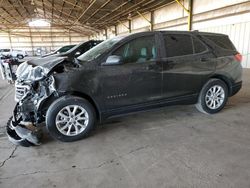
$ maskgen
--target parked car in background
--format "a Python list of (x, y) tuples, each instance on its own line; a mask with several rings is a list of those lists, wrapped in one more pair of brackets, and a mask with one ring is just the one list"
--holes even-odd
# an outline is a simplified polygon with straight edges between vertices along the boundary
[(16, 79), (15, 72), (20, 63), (19, 59), (15, 58), (13, 58), (13, 57), (9, 55), (5, 56), (6, 55), (0, 55), (0, 70), (2, 77), (3, 80), (7, 80), (9, 84), (10, 83), (14, 83), (15, 79)]
[[(102, 40), (92, 40), (84, 42), (83, 42), (77, 45), (75, 45), (69, 49), (68, 48), (70, 47), (68, 46), (61, 47), (64, 48), (60, 53), (53, 53), (49, 55), (49, 54), (45, 56), (42, 57), (55, 56), (59, 57), (66, 56), (70, 58), (74, 58), (77, 57), (81, 55), (85, 52), (102, 42)], [(64, 50), (68, 49), (67, 51)]]
[(207, 114), (213, 114), (222, 110), (230, 96), (235, 95), (242, 87), (242, 69), (241, 62), (242, 58), (230, 40), (227, 35), (201, 32), (161, 31), (137, 33), (127, 36), (120, 36), (105, 41), (73, 60), (63, 57), (52, 57), (42, 65), (34, 67), (28, 62), (21, 64), (17, 71), (16, 94), (17, 105), (14, 111), (14, 117), (7, 127), (7, 132), (11, 140), (17, 142), (26, 141), (34, 144), (33, 140), (20, 134), (20, 127), (25, 128), (25, 124), (31, 124), (37, 127), (44, 121), (50, 134), (56, 139), (68, 142), (78, 140), (88, 136), (97, 121), (102, 122), (107, 119), (133, 113), (172, 105), (189, 104), (195, 104), (198, 110)]
[(104, 41), (102, 40), (91, 40), (84, 42), (80, 43), (71, 49), (66, 52), (61, 54), (60, 57), (65, 56), (67, 56), (69, 59), (76, 58), (83, 54), (89, 50), (102, 42)]
[(8, 49), (0, 49), (0, 55), (9, 56), (11, 56), (15, 58), (15, 57), (19, 59), (23, 59), (24, 57), (28, 56), (27, 52), (22, 50)]
[(54, 51), (50, 53), (46, 54), (41, 57), (44, 57), (51, 56), (51, 55), (64, 53), (71, 49), (72, 48), (76, 46), (77, 45), (68, 45), (61, 47)]

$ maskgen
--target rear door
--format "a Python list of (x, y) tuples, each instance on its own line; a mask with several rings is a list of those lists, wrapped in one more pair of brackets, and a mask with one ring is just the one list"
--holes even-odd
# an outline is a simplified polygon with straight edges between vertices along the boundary
[(163, 71), (163, 94), (165, 98), (169, 98), (182, 96), (186, 96), (198, 93), (204, 83), (208, 78), (215, 70), (215, 65), (214, 56), (209, 50), (205, 44), (197, 37), (193, 35), (188, 34), (164, 33), (162, 35), (165, 48), (165, 56), (162, 61)]

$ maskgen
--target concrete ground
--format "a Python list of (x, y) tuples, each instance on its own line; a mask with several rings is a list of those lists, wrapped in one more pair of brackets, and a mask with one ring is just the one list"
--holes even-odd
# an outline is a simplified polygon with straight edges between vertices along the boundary
[(230, 99), (225, 109), (216, 115), (206, 115), (197, 111), (194, 106), (181, 106), (169, 107), (163, 110), (138, 114), (114, 120), (101, 126), (95, 130), (93, 135), (87, 139), (72, 143), (63, 143), (52, 139), (47, 135), (42, 146), (26, 148), (13, 146), (7, 139), (4, 127), (12, 111), (14, 105), (13, 94), (13, 88), (1, 80), (0, 85), (0, 184), (0, 188), (27, 187), (58, 187), (63, 188), (73, 187), (86, 188), (91, 187), (112, 188), (153, 187), (151, 188), (170, 187), (184, 188), (189, 187), (205, 188), (210, 187), (226, 188), (230, 187), (241, 188), (250, 187), (250, 70), (244, 70), (244, 85), (240, 93)]

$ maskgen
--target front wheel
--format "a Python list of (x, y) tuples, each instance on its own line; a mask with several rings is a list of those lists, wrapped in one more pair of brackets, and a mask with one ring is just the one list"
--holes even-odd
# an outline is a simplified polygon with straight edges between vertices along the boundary
[(200, 111), (207, 114), (213, 114), (218, 112), (222, 110), (224, 107), (227, 101), (228, 97), (228, 88), (227, 86), (222, 80), (218, 79), (210, 79), (203, 87), (201, 91), (199, 97), (197, 105), (196, 103), (196, 108)]
[(66, 142), (70, 142), (74, 141), (79, 140), (89, 135), (94, 126), (95, 120), (95, 111), (92, 105), (86, 100), (82, 98), (73, 96), (65, 96), (58, 99), (54, 102), (52, 104), (49, 108), (46, 114), (46, 125), (49, 132), (55, 139)]

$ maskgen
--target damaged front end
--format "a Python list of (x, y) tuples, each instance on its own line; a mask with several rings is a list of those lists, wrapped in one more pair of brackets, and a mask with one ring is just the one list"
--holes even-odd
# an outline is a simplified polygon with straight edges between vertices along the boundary
[(40, 107), (46, 102), (49, 97), (54, 96), (58, 96), (55, 87), (55, 80), (52, 74), (50, 73), (54, 66), (55, 66), (64, 60), (63, 58), (58, 58), (53, 67), (39, 66), (34, 67), (30, 64), (26, 62), (20, 65), (17, 70), (16, 74), (17, 78), (15, 85), (15, 100), (17, 103), (13, 112), (13, 116), (11, 118), (8, 122), (7, 127), (7, 134), (9, 139), (12, 143), (24, 146), (40, 145), (41, 135), (42, 133), (40, 124), (45, 121), (46, 109)]

